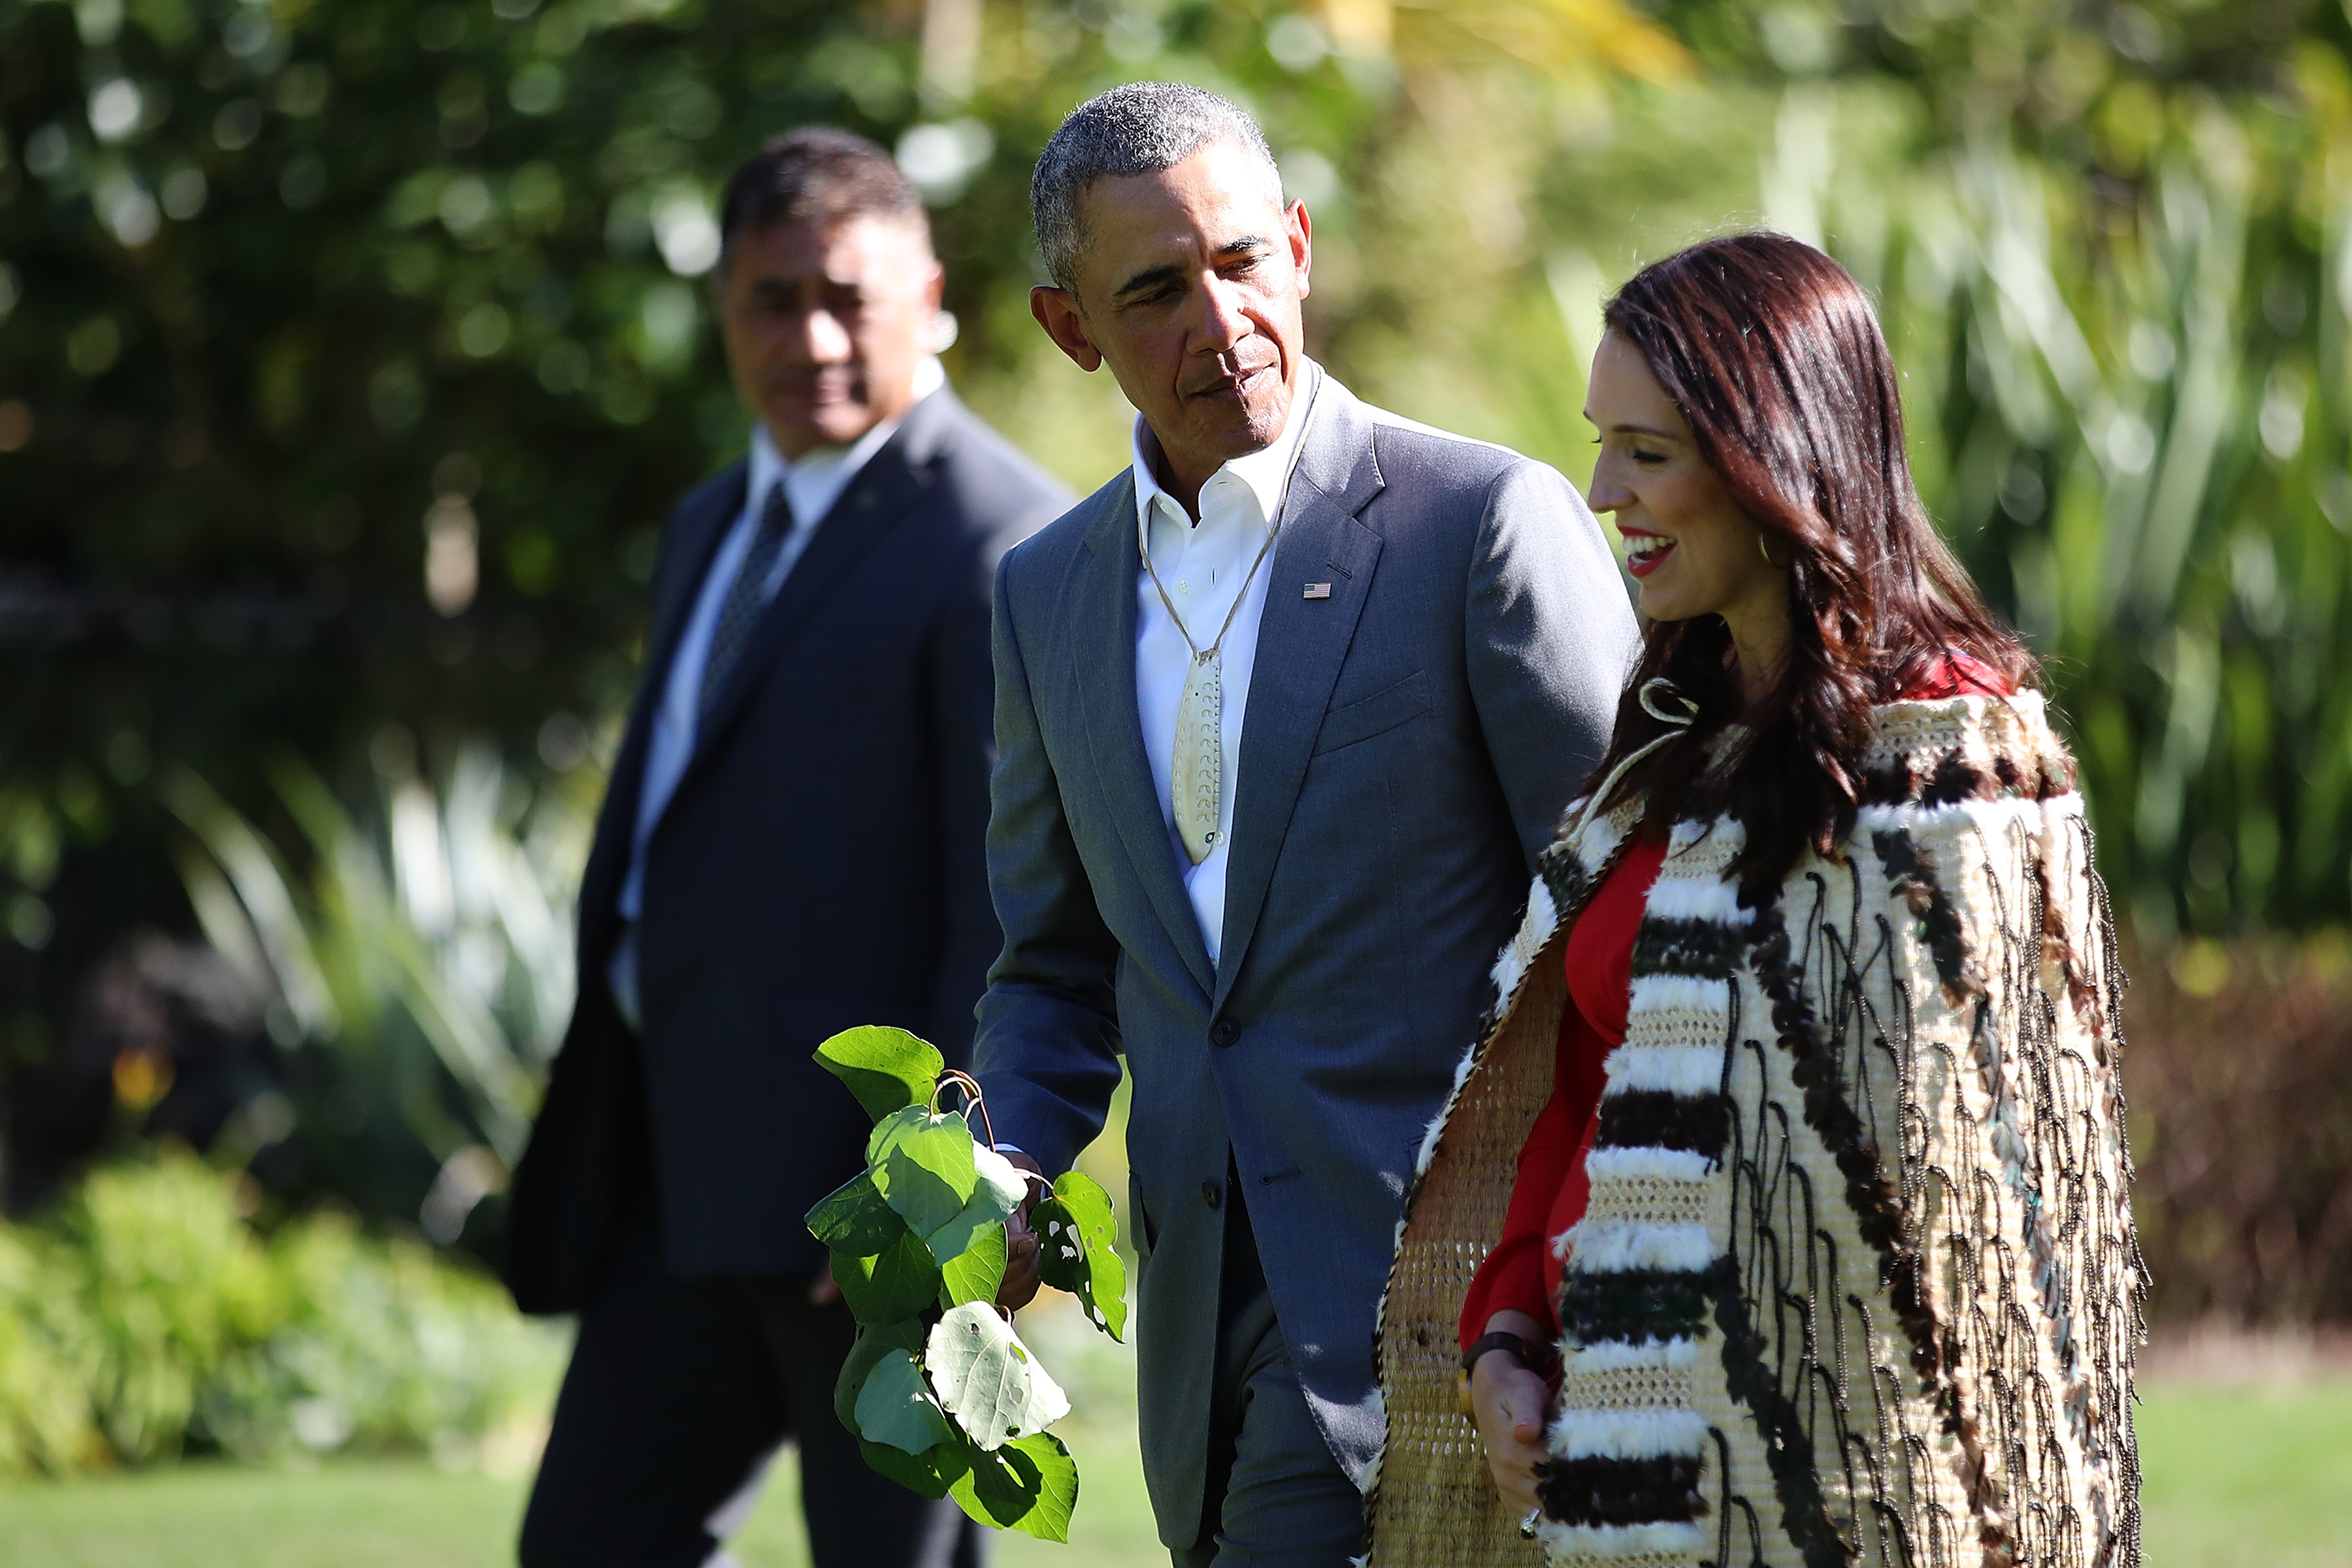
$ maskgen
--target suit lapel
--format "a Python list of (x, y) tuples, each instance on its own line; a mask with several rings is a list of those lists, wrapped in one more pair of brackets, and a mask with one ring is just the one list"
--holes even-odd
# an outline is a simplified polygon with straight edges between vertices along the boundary
[(1138, 557), (1134, 488), (1131, 476), (1108, 490), (1104, 511), (1089, 532), (1076, 571), (1069, 621), (1070, 643), (1089, 747), (1105, 804), (1145, 894), (1204, 995), (1212, 990), (1215, 975), (1177, 866), (1169, 825), (1162, 817), (1140, 731), (1136, 668)]
[[(1372, 449), (1370, 423), (1353, 398), (1326, 375), (1307, 431), (1273, 562), (1241, 742), (1221, 949), (1213, 1008), (1223, 1006), (1246, 956), (1331, 693), (1358, 626), (1381, 549), (1381, 537), (1358, 521), (1358, 514), (1382, 486)], [(1329, 583), (1328, 599), (1305, 600), (1304, 583)]]
[(705, 761), (722, 745), (761, 683), (772, 676), (780, 653), (814, 613), (832, 598), (840, 584), (883, 540), (903, 524), (919, 504), (925, 482), (906, 458), (909, 431), (904, 426), (858, 472), (825, 515), (759, 620), (698, 726), (695, 754), (678, 785), (681, 793)]

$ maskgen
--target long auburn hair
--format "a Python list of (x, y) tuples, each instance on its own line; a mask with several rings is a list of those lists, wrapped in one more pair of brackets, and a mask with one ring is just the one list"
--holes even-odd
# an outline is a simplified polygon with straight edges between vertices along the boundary
[(1791, 638), (1775, 688), (1746, 719), (1750, 729), (1726, 757), (1712, 756), (1723, 730), (1744, 717), (1727, 626), (1717, 615), (1646, 625), (1643, 654), (1622, 697), (1610, 748), (1585, 787), (1593, 789), (1624, 758), (1669, 730), (1640, 700), (1645, 683), (1663, 676), (1699, 708), (1694, 723), (1630, 769), (1605, 805), (1641, 798), (1651, 834), (1683, 817), (1731, 816), (1747, 830), (1737, 872), (1751, 904), (1781, 880), (1809, 848), (1830, 854), (1853, 829), (1874, 706), (1898, 699), (1959, 653), (1977, 659), (2017, 690), (2038, 683), (2038, 664), (2015, 636), (1997, 621), (1927, 517), (1908, 468), (1896, 370), (1867, 295), (1840, 265), (1816, 248), (1777, 233), (1747, 233), (1707, 240), (1644, 268), (1604, 306), (1604, 324), (1634, 347), (1688, 422), (1700, 454), (1762, 536), (1772, 561), (1785, 560)]

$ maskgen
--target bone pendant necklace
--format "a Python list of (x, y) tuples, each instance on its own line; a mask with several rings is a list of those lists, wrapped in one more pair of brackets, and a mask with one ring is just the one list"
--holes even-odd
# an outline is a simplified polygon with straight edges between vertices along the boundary
[(1171, 808), (1177, 831), (1192, 865), (1202, 864), (1218, 843), (1223, 797), (1222, 647), (1255, 577), (1277, 538), (1319, 383), (1319, 375), (1299, 416), (1301, 422), (1266, 537), (1244, 575), (1214, 639), (1204, 648), (1193, 637), (1150, 561), (1147, 527), (1139, 541), (1144, 566), (1171, 621), (1192, 654), (1178, 710), (1172, 763)]

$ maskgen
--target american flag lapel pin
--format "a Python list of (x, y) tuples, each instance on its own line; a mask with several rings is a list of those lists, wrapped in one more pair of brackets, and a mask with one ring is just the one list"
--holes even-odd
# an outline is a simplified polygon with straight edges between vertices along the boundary
[(1328, 582), (1317, 583), (1312, 582), (1305, 584), (1303, 598), (1308, 600), (1327, 600), (1331, 597), (1332, 584)]

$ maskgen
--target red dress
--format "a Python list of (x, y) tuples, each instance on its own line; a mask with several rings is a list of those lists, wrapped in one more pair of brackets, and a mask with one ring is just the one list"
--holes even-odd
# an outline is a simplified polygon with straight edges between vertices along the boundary
[[(1582, 1217), (1590, 1194), (1585, 1162), (1595, 1133), (1606, 1057), (1625, 1039), (1633, 948), (1650, 890), (1664, 864), (1666, 842), (1637, 838), (1595, 890), (1570, 931), (1564, 949), (1570, 1004), (1563, 1008), (1556, 1051), (1555, 1090), (1524, 1142), (1501, 1241), (1473, 1277), (1458, 1327), (1464, 1349), (1481, 1337), (1493, 1312), (1517, 1309), (1559, 1332), (1554, 1295), (1565, 1261), (1551, 1255), (1550, 1238), (1560, 1237)], [(1908, 700), (1934, 700), (1973, 692), (2004, 696), (2011, 689), (1998, 672), (1966, 653), (1954, 653), (1905, 694)]]

